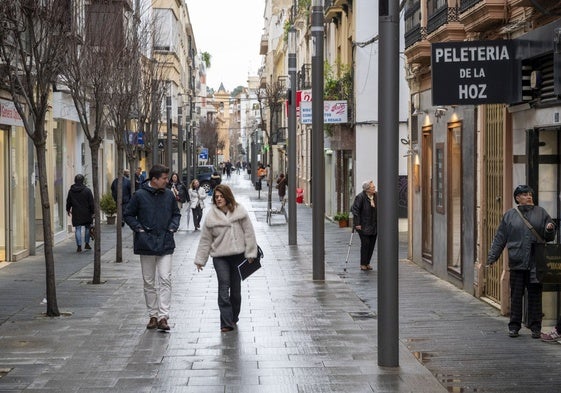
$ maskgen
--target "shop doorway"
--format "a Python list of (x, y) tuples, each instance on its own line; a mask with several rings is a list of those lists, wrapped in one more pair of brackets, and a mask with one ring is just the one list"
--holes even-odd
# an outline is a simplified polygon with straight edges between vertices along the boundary
[(422, 131), (422, 148), (421, 171), (422, 206), (422, 258), (427, 262), (432, 263), (433, 235), (433, 162), (433, 149), (432, 126), (425, 126)]
[(561, 213), (561, 160), (559, 152), (561, 151), (561, 127), (549, 127), (545, 128), (535, 128), (527, 131), (527, 145), (528, 161), (526, 173), (527, 182), (534, 191), (534, 203), (544, 208), (554, 220), (558, 228), (557, 239), (559, 242), (559, 232)]
[[(9, 221), (7, 212), (9, 212), (9, 195), (7, 191), (6, 181), (0, 181), (0, 195), (4, 196), (3, 201), (0, 205), (0, 262), (3, 262), (7, 260), (7, 255), (9, 254), (7, 236), (8, 231), (7, 230)], [(8, 152), (8, 131), (4, 128), (0, 127), (0, 176), (5, 180), (10, 178), (7, 168)]]

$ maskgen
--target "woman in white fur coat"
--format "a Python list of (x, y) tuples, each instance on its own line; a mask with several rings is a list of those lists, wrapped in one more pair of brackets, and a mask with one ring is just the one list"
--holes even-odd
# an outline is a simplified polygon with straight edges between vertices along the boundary
[(246, 209), (237, 203), (231, 190), (227, 185), (221, 184), (216, 186), (212, 199), (213, 204), (205, 219), (195, 260), (198, 271), (202, 270), (208, 259), (209, 255), (213, 257), (213, 264), (216, 271), (218, 282), (218, 302), (220, 313), (220, 326), (222, 332), (233, 331), (238, 320), (241, 307), (241, 279), (237, 267), (246, 257), (251, 264), (257, 255), (257, 246), (254, 229)]

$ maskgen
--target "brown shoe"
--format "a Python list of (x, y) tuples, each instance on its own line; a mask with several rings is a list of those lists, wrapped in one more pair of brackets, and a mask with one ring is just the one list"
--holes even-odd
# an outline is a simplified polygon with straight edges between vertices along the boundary
[(156, 329), (158, 326), (158, 322), (156, 317), (151, 317), (148, 324), (147, 324), (146, 328), (149, 329)]
[(91, 250), (91, 245), (90, 247), (89, 243), (85, 243), (85, 247), (83, 247), (87, 250)]
[(168, 331), (170, 330), (170, 328), (167, 322), (167, 319), (165, 318), (163, 318), (159, 321), (158, 322), (157, 327), (159, 330)]
[(82, 248), (79, 244), (79, 246), (77, 246), (77, 251), (78, 253), (82, 252)]

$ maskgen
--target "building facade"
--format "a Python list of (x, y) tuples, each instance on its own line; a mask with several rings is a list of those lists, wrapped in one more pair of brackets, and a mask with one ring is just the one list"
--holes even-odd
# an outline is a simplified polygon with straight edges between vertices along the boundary
[[(535, 199), (558, 223), (560, 218), (559, 199), (559, 135), (560, 87), (556, 81), (561, 74), (561, 69), (555, 59), (560, 5), (552, 2), (542, 7), (531, 1), (518, 0), (499, 2), (489, 0), (419, 1), (410, 0), (405, 3), (405, 55), (407, 59), (407, 78), (411, 90), (410, 103), (410, 138), (413, 154), (409, 161), (409, 257), (430, 272), (476, 296), (481, 296), (508, 314), (509, 294), (506, 257), (489, 269), (484, 268), (489, 248), (502, 215), (514, 205), (512, 190), (519, 184), (529, 184), (535, 189)], [(462, 67), (458, 72), (467, 84), (447, 86), (457, 95), (456, 100), (440, 100), (441, 85), (435, 85), (435, 73), (438, 66), (431, 57), (433, 45), (438, 43), (448, 46), (509, 47), (507, 67), (501, 69), (504, 74), (514, 70), (511, 79), (501, 89), (491, 88), (482, 67)], [(544, 310), (547, 319), (556, 319), (556, 296), (546, 287)], [(485, 92), (469, 92), (463, 86), (490, 88)], [(484, 99), (500, 93), (504, 96), (498, 99)], [(469, 99), (476, 100), (471, 105), (462, 102)], [(460, 64), (469, 58), (459, 58)], [(487, 61), (496, 59), (490, 54)]]

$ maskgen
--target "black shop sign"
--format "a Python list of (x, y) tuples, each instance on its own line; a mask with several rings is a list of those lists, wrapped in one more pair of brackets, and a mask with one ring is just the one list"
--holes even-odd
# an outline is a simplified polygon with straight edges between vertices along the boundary
[(500, 103), (509, 103), (516, 100), (518, 78), (513, 41), (501, 40), (499, 41), (473, 41), (433, 43), (431, 52), (432, 82), (432, 97), (433, 105), (470, 105)]

